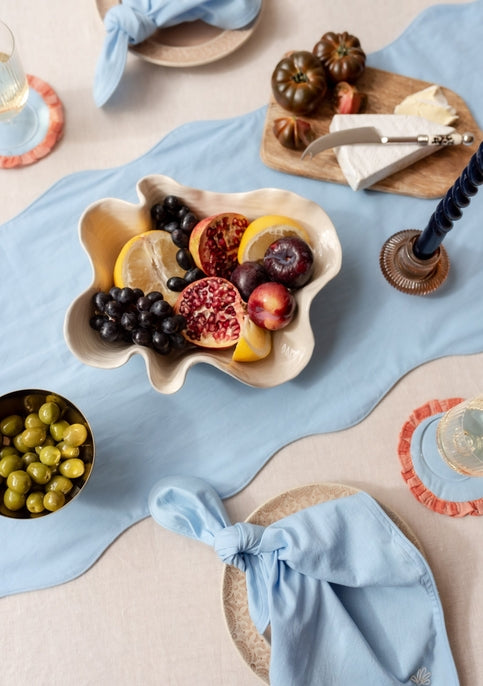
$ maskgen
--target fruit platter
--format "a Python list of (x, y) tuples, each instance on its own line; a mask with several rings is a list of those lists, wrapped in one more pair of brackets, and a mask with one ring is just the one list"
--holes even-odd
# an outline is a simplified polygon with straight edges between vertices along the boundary
[(136, 353), (144, 358), (149, 383), (160, 393), (174, 393), (183, 386), (189, 368), (203, 362), (250, 386), (264, 388), (280, 385), (297, 376), (309, 362), (315, 345), (310, 322), (310, 305), (317, 294), (341, 270), (341, 245), (331, 219), (319, 205), (292, 192), (271, 188), (240, 193), (224, 194), (187, 187), (164, 175), (149, 175), (137, 183), (138, 205), (114, 198), (104, 198), (87, 207), (79, 222), (79, 239), (92, 265), (93, 281), (68, 307), (64, 324), (64, 336), (72, 354), (89, 366), (114, 369), (126, 363)]

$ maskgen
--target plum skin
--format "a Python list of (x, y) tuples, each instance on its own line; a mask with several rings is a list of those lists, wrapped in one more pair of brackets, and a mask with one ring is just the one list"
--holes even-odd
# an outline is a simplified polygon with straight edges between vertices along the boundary
[(248, 261), (237, 265), (231, 275), (230, 280), (238, 289), (244, 301), (248, 301), (249, 296), (255, 288), (261, 284), (271, 280), (271, 279), (262, 264), (252, 261)]
[(312, 275), (314, 266), (314, 258), (312, 250), (308, 244), (301, 238), (297, 236), (290, 236), (280, 238), (269, 246), (266, 251), (263, 260), (263, 265), (271, 279), (293, 289), (302, 287), (309, 281)]
[(296, 306), (296, 302), (294, 297), (284, 285), (276, 282), (266, 282), (256, 287), (252, 292), (248, 299), (247, 306), (247, 311), (250, 318), (256, 324), (262, 328), (273, 331), (278, 330), (288, 325), (292, 320), (295, 313)]

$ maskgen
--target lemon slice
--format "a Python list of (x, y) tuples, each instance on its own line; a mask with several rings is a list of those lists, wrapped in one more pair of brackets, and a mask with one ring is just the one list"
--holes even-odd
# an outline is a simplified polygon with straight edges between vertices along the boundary
[(269, 330), (263, 329), (254, 323), (251, 319), (247, 317), (244, 324), (241, 336), (234, 350), (232, 357), (232, 361), (243, 362), (251, 362), (260, 360), (266, 357), (270, 354), (272, 346), (272, 335)]
[(173, 276), (183, 277), (185, 272), (177, 263), (176, 256), (178, 249), (174, 244), (169, 233), (161, 230), (151, 230), (135, 236), (124, 245), (119, 254), (114, 267), (114, 284), (119, 287), (140, 288), (146, 294), (152, 291), (159, 291), (170, 304), (174, 304), (179, 294), (168, 289), (166, 284), (168, 279)]
[(257, 261), (263, 259), (265, 253), (268, 247), (275, 241), (282, 237), (293, 236), (298, 236), (310, 245), (310, 239), (306, 230), (295, 220), (285, 216), (279, 215), (264, 215), (251, 222), (243, 234), (240, 243), (238, 251), (238, 260), (240, 263), (248, 261)]

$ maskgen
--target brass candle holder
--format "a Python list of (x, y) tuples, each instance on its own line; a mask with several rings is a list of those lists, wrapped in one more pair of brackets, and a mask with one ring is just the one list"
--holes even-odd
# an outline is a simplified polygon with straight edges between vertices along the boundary
[(423, 231), (409, 229), (398, 232), (389, 238), (382, 247), (379, 261), (383, 275), (390, 284), (402, 292), (418, 295), (426, 295), (440, 287), (447, 277), (449, 269), (449, 259), (445, 249), (441, 244), (445, 236), (462, 215), (461, 209), (469, 205), (471, 197), (477, 193), (479, 185), (483, 184), (483, 141), (453, 186), (449, 189), (437, 207)]

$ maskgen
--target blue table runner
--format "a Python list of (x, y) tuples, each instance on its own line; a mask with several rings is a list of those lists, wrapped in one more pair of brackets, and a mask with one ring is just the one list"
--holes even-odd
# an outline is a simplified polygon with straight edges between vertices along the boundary
[[(481, 313), (483, 234), (483, 197), (476, 196), (445, 240), (452, 265), (446, 285), (429, 297), (420, 298), (399, 293), (385, 282), (378, 265), (380, 249), (387, 237), (404, 228), (424, 228), (438, 202), (370, 191), (353, 192), (349, 187), (284, 174), (265, 167), (258, 153), (267, 108), (262, 108), (231, 120), (194, 122), (176, 129), (140, 158), (119, 168), (77, 173), (61, 179), (18, 216), (0, 227), (2, 333), (0, 340), (2, 367), (0, 394), (19, 388), (47, 388), (67, 396), (87, 415), (96, 437), (95, 471), (80, 497), (66, 508), (43, 519), (20, 521), (0, 518), (0, 596), (55, 585), (78, 576), (89, 567), (121, 532), (147, 515), (147, 494), (160, 477), (174, 473), (196, 475), (210, 482), (224, 499), (242, 489), (278, 449), (303, 436), (348, 428), (362, 420), (402, 376), (419, 365), (442, 356), (474, 353), (483, 351), (483, 320)], [(103, 197), (114, 197), (137, 203), (135, 185), (141, 177), (155, 173), (167, 174), (182, 184), (220, 192), (237, 192), (266, 187), (286, 188), (320, 204), (333, 220), (343, 248), (342, 272), (317, 296), (310, 313), (316, 341), (312, 362), (296, 379), (274, 389), (251, 389), (206, 364), (189, 370), (185, 385), (176, 395), (164, 396), (151, 389), (141, 357), (136, 356), (118, 370), (99, 370), (82, 365), (67, 349), (62, 331), (66, 308), (92, 281), (90, 265), (78, 239), (78, 221), (86, 206)], [(454, 90), (466, 101), (476, 119), (482, 126), (483, 92), (473, 84), (483, 70), (483, 54), (478, 48), (483, 15), (483, 0), (466, 4), (437, 6), (425, 10), (393, 44), (367, 58), (371, 66), (429, 81)]]

